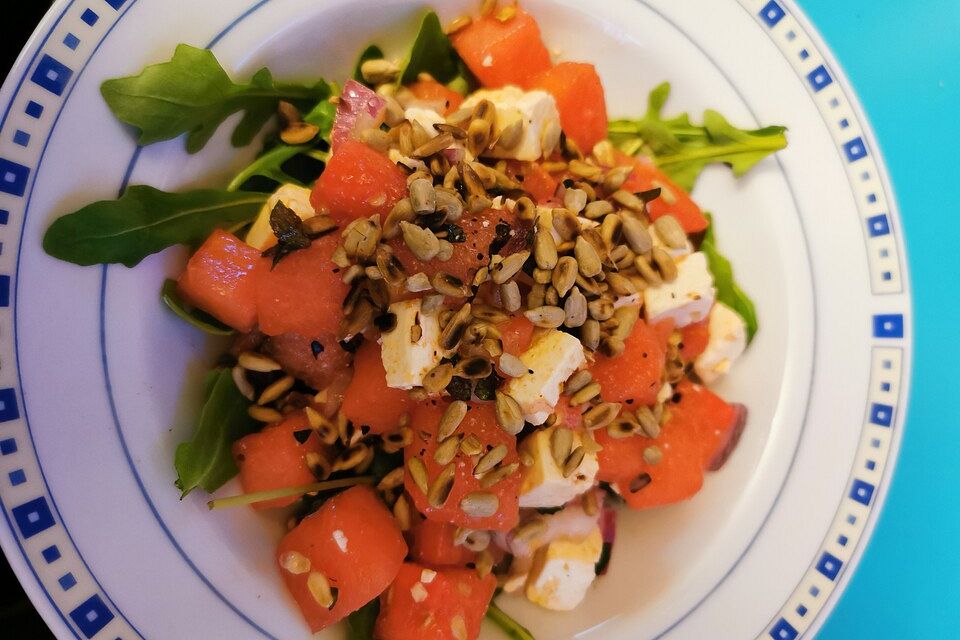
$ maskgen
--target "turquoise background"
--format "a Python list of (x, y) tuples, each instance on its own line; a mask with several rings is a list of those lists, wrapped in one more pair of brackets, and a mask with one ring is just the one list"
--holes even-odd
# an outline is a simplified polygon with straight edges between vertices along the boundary
[(956, 150), (960, 135), (960, 0), (798, 0), (834, 52), (860, 98), (875, 131), (894, 184), (906, 237), (914, 299), (914, 361), (910, 405), (900, 457), (884, 510), (864, 556), (847, 589), (819, 635), (819, 640), (960, 638), (960, 511), (957, 498), (960, 481), (960, 401), (954, 381), (960, 360), (955, 318), (960, 311), (960, 258), (956, 238), (960, 215), (960, 162)]

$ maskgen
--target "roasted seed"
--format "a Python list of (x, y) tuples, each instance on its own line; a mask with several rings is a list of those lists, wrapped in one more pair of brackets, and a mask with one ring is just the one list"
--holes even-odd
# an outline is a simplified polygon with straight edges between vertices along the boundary
[(564, 385), (564, 395), (571, 395), (582, 389), (592, 381), (592, 376), (589, 370), (584, 369), (576, 372), (568, 379)]
[(492, 487), (504, 479), (514, 474), (519, 468), (520, 462), (514, 462), (507, 465), (503, 465), (495, 468), (484, 474), (480, 481), (480, 486), (485, 489)]
[(628, 488), (631, 493), (637, 493), (648, 485), (649, 485), (652, 479), (648, 473), (645, 472), (640, 474), (629, 483)]
[(436, 257), (439, 261), (444, 262), (450, 260), (453, 256), (454, 248), (452, 244), (445, 239), (441, 239), (439, 242), (439, 250)]
[(310, 123), (302, 122), (289, 123), (281, 132), (280, 137), (285, 144), (292, 145), (299, 145), (308, 143), (316, 137), (319, 132), (319, 127)]
[(586, 403), (598, 396), (599, 396), (601, 389), (599, 384), (595, 382), (590, 382), (575, 392), (570, 398), (570, 406), (578, 406)]
[(336, 590), (332, 589), (326, 577), (322, 573), (315, 571), (311, 571), (307, 578), (306, 585), (313, 599), (322, 607), (328, 609), (332, 609), (336, 602)]
[(571, 210), (564, 208), (558, 208), (552, 210), (552, 226), (564, 241), (569, 241), (574, 239), (580, 230), (580, 222)]
[(517, 357), (508, 353), (504, 353), (500, 356), (499, 367), (502, 372), (511, 377), (520, 377), (528, 373), (528, 367)]
[(401, 221), (399, 224), (405, 243), (412, 252), (422, 261), (428, 261), (436, 257), (439, 252), (440, 248), (439, 240), (433, 232), (429, 229), (425, 229), (409, 222)]
[(278, 422), (283, 419), (282, 413), (274, 409), (257, 405), (250, 405), (248, 408), (248, 415), (255, 420), (259, 422), (269, 423)]
[(529, 223), (535, 220), (538, 212), (537, 207), (531, 199), (526, 196), (521, 196), (516, 202), (514, 208), (514, 212), (519, 220)]
[(591, 202), (586, 205), (583, 212), (585, 217), (592, 220), (599, 219), (612, 212), (615, 210), (613, 204), (605, 200), (597, 200)]
[(600, 324), (595, 320), (591, 319), (587, 319), (581, 327), (580, 336), (581, 341), (588, 350), (595, 351), (599, 347), (600, 337)]
[(506, 257), (491, 269), (491, 277), (495, 284), (502, 284), (508, 281), (521, 270), (524, 264), (529, 257), (530, 251), (522, 251), (510, 255)]
[(255, 397), (255, 390), (249, 381), (246, 376), (246, 370), (242, 367), (238, 365), (232, 368), (231, 373), (232, 378), (236, 387), (246, 399), (252, 401)]
[(537, 283), (535, 283), (531, 288), (527, 296), (527, 307), (531, 309), (543, 306), (546, 290), (546, 285)]
[(621, 355), (625, 349), (625, 342), (619, 338), (612, 336), (607, 336), (602, 338), (598, 349), (604, 356), (612, 358)]
[(465, 455), (470, 456), (478, 455), (484, 450), (481, 442), (477, 436), (470, 434), (460, 442), (460, 449)]
[[(573, 175), (590, 180), (596, 180), (601, 176), (602, 170), (597, 166), (578, 159), (573, 159), (568, 162), (568, 169)], [(566, 138), (568, 143), (572, 142), (570, 138)]]
[(436, 191), (433, 185), (432, 180), (424, 178), (417, 178), (409, 184), (410, 200), (413, 209), (417, 214), (421, 215), (434, 212), (436, 208)]
[(278, 399), (292, 387), (295, 382), (295, 377), (287, 375), (277, 380), (264, 389), (257, 401), (258, 405), (266, 405)]
[(501, 131), (496, 146), (504, 150), (511, 150), (517, 147), (522, 138), (525, 125), (523, 118), (519, 118), (508, 125)]
[(655, 445), (647, 446), (643, 451), (643, 458), (646, 463), (652, 465), (656, 465), (661, 462), (663, 455), (661, 449)]
[(501, 311), (488, 305), (475, 303), (471, 309), (471, 315), (475, 318), (491, 324), (499, 324), (508, 321), (509, 317)]
[(639, 274), (652, 286), (659, 286), (663, 281), (660, 275), (651, 265), (650, 261), (644, 255), (638, 255), (635, 260), (634, 264)]
[(584, 426), (589, 430), (599, 429), (607, 426), (615, 419), (620, 412), (621, 406), (619, 403), (606, 402), (595, 406), (583, 414)]
[(569, 328), (582, 327), (587, 320), (588, 304), (587, 300), (577, 287), (573, 287), (564, 304), (564, 319), (563, 324)]
[(561, 466), (563, 478), (569, 478), (580, 466), (584, 459), (586, 452), (585, 448), (582, 446), (578, 446), (572, 451)]
[(366, 129), (360, 133), (360, 141), (380, 153), (386, 154), (389, 149), (391, 142), (390, 137), (388, 133), (378, 128)]
[(306, 556), (296, 551), (288, 551), (280, 555), (279, 563), (282, 568), (289, 573), (296, 575), (300, 575), (309, 572), (311, 568), (311, 562)]
[(454, 375), (468, 379), (482, 379), (488, 377), (492, 372), (492, 365), (490, 361), (482, 357), (471, 357), (462, 359), (458, 362), (454, 369)]
[(453, 297), (462, 298), (470, 294), (469, 287), (464, 285), (463, 281), (456, 277), (442, 272), (436, 272), (430, 282), (436, 290), (441, 294)]
[(406, 287), (409, 292), (421, 292), (430, 290), (432, 288), (429, 277), (424, 272), (420, 272), (408, 277), (406, 281)]
[(660, 424), (650, 407), (646, 406), (641, 406), (635, 414), (644, 435), (649, 438), (657, 438), (660, 434)]
[(557, 265), (558, 259), (558, 255), (555, 241), (549, 230), (540, 228), (536, 233), (534, 239), (534, 255), (538, 268), (545, 270), (552, 270)]
[(366, 82), (371, 85), (378, 85), (387, 83), (391, 83), (396, 80), (400, 72), (400, 68), (396, 64), (384, 59), (373, 59), (363, 62), (360, 69), (361, 75)]
[(488, 472), (498, 465), (508, 454), (508, 448), (503, 443), (495, 447), (482, 456), (478, 461), (473, 470), (473, 474), (478, 477)]
[(654, 247), (651, 254), (652, 259), (658, 270), (662, 278), (666, 282), (673, 282), (678, 277), (678, 268), (673, 258), (664, 250), (660, 247)]
[(373, 450), (362, 443), (357, 443), (352, 446), (343, 453), (334, 463), (331, 470), (333, 472), (348, 470), (361, 467), (367, 460), (373, 456)]
[(579, 267), (576, 259), (571, 256), (562, 256), (557, 262), (556, 266), (553, 270), (551, 276), (551, 281), (554, 288), (560, 297), (566, 296), (571, 289), (575, 285)]
[(421, 459), (417, 457), (412, 457), (407, 460), (406, 465), (407, 471), (415, 485), (420, 489), (422, 493), (426, 494), (428, 490), (428, 480), (426, 467)]
[(564, 194), (564, 207), (574, 214), (578, 214), (583, 210), (587, 203), (587, 194), (584, 190), (571, 188), (566, 190)]
[(502, 303), (505, 309), (512, 313), (520, 309), (522, 302), (519, 287), (516, 281), (511, 280), (505, 283), (500, 286), (500, 294)]
[(607, 432), (611, 437), (618, 439), (624, 438), (635, 434), (640, 431), (640, 426), (634, 415), (629, 413), (621, 413), (615, 420), (608, 425)]
[(602, 269), (602, 264), (599, 256), (594, 246), (581, 235), (577, 238), (574, 251), (580, 273), (586, 277), (592, 277), (598, 275)]
[(540, 306), (526, 311), (523, 313), (534, 325), (544, 328), (556, 328), (563, 325), (566, 315), (562, 308), (554, 306)]
[(533, 270), (532, 277), (535, 283), (546, 285), (550, 284), (552, 279), (552, 270), (542, 269), (536, 266)]
[(460, 506), (461, 510), (469, 516), (477, 518), (482, 518), (491, 516), (495, 514), (499, 506), (499, 500), (495, 494), (483, 492), (473, 492), (468, 494), (461, 499)]
[(634, 216), (628, 215), (622, 215), (622, 229), (624, 237), (633, 252), (640, 254), (644, 254), (651, 250), (652, 246), (652, 239), (648, 231), (642, 222)]
[(342, 283), (351, 284), (357, 279), (365, 276), (365, 268), (361, 265), (357, 264), (353, 264), (345, 270), (341, 276)]
[(628, 278), (616, 272), (612, 272), (607, 274), (605, 281), (610, 287), (610, 291), (619, 296), (627, 296), (637, 293), (637, 288), (633, 282)]
[(443, 468), (439, 474), (430, 485), (427, 494), (428, 501), (431, 506), (435, 508), (441, 508), (448, 498), (453, 485), (454, 477), (456, 466), (452, 464), (449, 464)]
[(551, 285), (546, 288), (544, 299), (544, 304), (547, 306), (552, 306), (559, 307), (560, 297), (556, 289)]
[(470, 304), (468, 303), (462, 306), (451, 318), (442, 331), (440, 336), (439, 343), (442, 349), (447, 350), (453, 350), (459, 345), (470, 322)]
[(614, 318), (619, 323), (611, 335), (622, 340), (626, 340), (631, 334), (639, 318), (640, 307), (637, 305), (632, 305), (617, 308), (614, 312)]
[(458, 194), (454, 191), (444, 188), (437, 188), (435, 191), (435, 204), (437, 212), (442, 212), (446, 214), (446, 220), (450, 222), (456, 222), (461, 219), (464, 205)]
[(468, 144), (475, 155), (480, 155), (485, 151), (491, 142), (492, 130), (491, 122), (483, 119), (478, 119), (475, 117), (471, 122), (467, 130), (468, 138)]
[(412, 523), (411, 518), (411, 509), (408, 501), (402, 493), (395, 502), (392, 509), (394, 518), (400, 531), (408, 531), (411, 527)]
[(444, 412), (439, 423), (437, 435), (438, 440), (443, 441), (455, 432), (466, 415), (468, 407), (465, 401), (456, 400), (450, 403)]
[(446, 465), (453, 461), (459, 449), (460, 437), (454, 436), (447, 438), (440, 443), (435, 450), (433, 456), (435, 461), (441, 465)]
[(381, 491), (387, 491), (402, 485), (404, 477), (404, 467), (396, 467), (384, 476), (377, 485), (377, 489)]
[(622, 206), (636, 212), (643, 212), (645, 206), (643, 200), (630, 192), (620, 189), (611, 194), (611, 199)]
[(497, 420), (502, 429), (509, 434), (515, 435), (523, 429), (524, 423), (523, 415), (520, 406), (514, 398), (504, 392), (498, 391), (495, 394), (495, 411)]
[(687, 237), (680, 224), (674, 216), (670, 215), (664, 215), (656, 219), (653, 224), (658, 236), (668, 247), (677, 249), (686, 247), (687, 243)]
[(588, 309), (590, 317), (600, 322), (606, 321), (613, 316), (614, 310), (613, 304), (611, 300), (605, 297), (601, 297), (588, 303)]
[(602, 184), (603, 188), (608, 192), (615, 192), (619, 190), (631, 173), (633, 168), (629, 166), (622, 166), (611, 169), (604, 178)]
[(383, 238), (390, 239), (397, 237), (400, 233), (400, 222), (411, 222), (415, 219), (416, 214), (409, 198), (405, 198), (398, 201), (393, 207), (387, 216), (383, 224), (382, 235)]
[(281, 370), (281, 365), (269, 357), (253, 352), (247, 351), (240, 354), (238, 358), (238, 362), (239, 366), (246, 370), (260, 372), (269, 372)]
[(573, 432), (569, 429), (560, 427), (554, 429), (550, 436), (551, 455), (557, 467), (562, 468), (571, 451), (573, 444)]

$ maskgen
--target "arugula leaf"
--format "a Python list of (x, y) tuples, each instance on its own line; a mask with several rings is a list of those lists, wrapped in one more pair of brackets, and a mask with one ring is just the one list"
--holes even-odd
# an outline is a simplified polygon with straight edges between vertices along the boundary
[(404, 64), (399, 79), (399, 84), (408, 84), (416, 81), (420, 73), (428, 73), (436, 80), (461, 93), (467, 93), (471, 87), (476, 86), (476, 81), (455, 50), (449, 38), (444, 32), (439, 18), (436, 13), (431, 11), (424, 15), (416, 38)]
[(530, 631), (529, 631), (501, 609), (493, 602), (491, 602), (486, 613), (486, 617), (502, 630), (507, 637), (513, 640), (536, 640)]
[(734, 278), (732, 266), (728, 259), (720, 253), (716, 245), (715, 233), (711, 215), (707, 212), (706, 216), (710, 222), (699, 250), (706, 254), (709, 269), (713, 275), (717, 294), (717, 301), (721, 302), (734, 310), (745, 321), (748, 343), (752, 340), (758, 329), (758, 321), (754, 304), (747, 294), (739, 287)]
[(255, 423), (247, 414), (248, 402), (236, 387), (229, 368), (219, 368), (210, 372), (205, 381), (206, 399), (198, 420), (192, 440), (182, 443), (176, 448), (174, 465), (178, 475), (176, 485), (182, 492), (182, 498), (198, 487), (212, 493), (234, 476), (238, 472), (231, 454), (232, 443), (253, 430)]
[(143, 185), (135, 185), (128, 188), (120, 199), (95, 202), (54, 221), (43, 236), (43, 248), (51, 256), (80, 265), (119, 263), (132, 268), (145, 257), (175, 244), (196, 244), (203, 240), (216, 228), (232, 228), (253, 219), (268, 197), (264, 194), (210, 190), (198, 190), (181, 193), (168, 193)]
[(248, 144), (276, 110), (279, 100), (286, 100), (301, 106), (309, 106), (332, 95), (330, 86), (322, 80), (311, 86), (275, 82), (269, 70), (264, 68), (256, 72), (248, 84), (233, 83), (212, 52), (180, 43), (170, 61), (148, 66), (139, 75), (108, 80), (101, 85), (101, 93), (116, 117), (123, 122), (139, 129), (139, 143), (145, 145), (187, 134), (186, 148), (190, 154), (200, 150), (226, 118), (239, 111), (245, 111), (244, 117), (233, 133), (232, 142), (236, 147)]
[(348, 631), (347, 640), (373, 640), (373, 631), (380, 609), (380, 602), (379, 598), (375, 598), (364, 606), (350, 614), (347, 619), (348, 625)]
[(233, 329), (223, 324), (210, 315), (191, 306), (181, 298), (177, 290), (177, 281), (168, 278), (164, 283), (161, 292), (161, 300), (173, 313), (188, 323), (205, 332), (214, 335), (228, 336), (236, 333)]
[(380, 47), (375, 44), (370, 44), (360, 54), (354, 67), (352, 79), (363, 84), (367, 84), (362, 77), (361, 68), (364, 62), (384, 58), (384, 53)]
[(610, 140), (627, 154), (644, 153), (651, 156), (660, 169), (687, 191), (691, 190), (704, 167), (712, 163), (724, 163), (731, 167), (737, 177), (742, 176), (758, 162), (770, 154), (786, 147), (785, 126), (771, 126), (753, 130), (738, 129), (715, 110), (704, 111), (702, 126), (694, 125), (685, 113), (666, 119), (661, 114), (670, 92), (670, 84), (665, 82), (659, 85), (649, 94), (647, 112), (642, 118), (634, 120), (625, 119), (610, 121), (608, 131)]

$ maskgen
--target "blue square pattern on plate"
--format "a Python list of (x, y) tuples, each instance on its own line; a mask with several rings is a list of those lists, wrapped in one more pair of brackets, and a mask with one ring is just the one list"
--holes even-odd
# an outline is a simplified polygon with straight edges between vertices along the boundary
[(3, 158), (0, 158), (0, 192), (20, 197), (24, 195), (30, 172), (30, 168)]
[(842, 562), (837, 558), (828, 552), (824, 552), (816, 565), (817, 571), (828, 578), (832, 581), (835, 580), (842, 567)]
[(904, 335), (904, 319), (902, 314), (881, 314), (873, 316), (873, 336), (879, 338), (902, 338)]
[[(20, 418), (16, 400), (15, 391), (11, 388), (0, 389), (0, 422), (6, 422)], [(2, 302), (2, 291), (0, 291), (0, 302)]]
[(801, 617), (805, 616), (808, 611), (807, 607), (803, 605), (799, 605), (796, 609), (796, 613)]
[(866, 157), (867, 153), (866, 145), (860, 136), (850, 140), (843, 144), (843, 150), (849, 163)]
[(80, 39), (76, 35), (72, 33), (68, 33), (63, 40), (63, 44), (67, 47), (72, 50), (76, 50), (80, 43)]
[(879, 403), (873, 403), (871, 406), (869, 419), (872, 424), (885, 427), (891, 426), (894, 412), (892, 406)]
[(17, 486), (22, 484), (26, 482), (26, 477), (25, 473), (23, 469), (18, 469), (13, 471), (8, 474), (9, 479), (12, 486)]
[(57, 560), (61, 557), (61, 553), (56, 545), (52, 545), (42, 550), (41, 554), (43, 558), (48, 564), (53, 562)]
[(778, 24), (786, 14), (784, 9), (774, 0), (770, 0), (760, 11), (759, 15), (764, 22), (771, 28)]
[(106, 605), (100, 596), (95, 594), (86, 600), (68, 614), (87, 639), (92, 638), (114, 618), (114, 614)]
[(90, 26), (95, 25), (99, 18), (98, 14), (88, 8), (83, 11), (81, 15), (81, 20), (86, 24)]
[(33, 118), (38, 118), (42, 115), (43, 111), (43, 106), (37, 102), (30, 100), (25, 108), (25, 113), (29, 116)]
[(9, 217), (9, 211), (4, 209), (0, 209), (0, 224), (5, 225), (8, 223)]
[(30, 135), (26, 132), (21, 130), (17, 130), (13, 137), (13, 142), (17, 145), (23, 147), (27, 147), (29, 143), (30, 139)]
[(807, 79), (813, 90), (817, 93), (832, 83), (833, 80), (831, 75), (824, 65), (820, 65), (809, 73), (807, 75)]
[(858, 479), (855, 479), (852, 485), (850, 493), (850, 498), (866, 506), (869, 506), (875, 489), (874, 485), (871, 484)]
[(867, 218), (866, 220), (869, 237), (876, 237), (890, 234), (889, 218), (884, 213)]
[(24, 538), (29, 538), (53, 526), (55, 522), (45, 497), (39, 497), (13, 508), (12, 513), (20, 531)]
[(796, 629), (783, 618), (780, 618), (772, 627), (769, 633), (770, 637), (776, 640), (795, 640), (799, 635)]
[(68, 572), (59, 578), (58, 581), (62, 589), (66, 591), (70, 589), (78, 583), (73, 575), (73, 574)]
[(127, 0), (106, 0), (107, 4), (113, 8), (113, 9), (118, 10)]
[(41, 59), (31, 77), (32, 82), (58, 96), (62, 95), (63, 92), (72, 75), (73, 70), (49, 55), (45, 54)]
[(8, 438), (0, 441), (0, 455), (6, 456), (17, 452), (17, 447), (16, 440), (12, 438)]
[(848, 544), (849, 540), (846, 535), (840, 535), (837, 540), (837, 542), (840, 546), (844, 546), (844, 547)]

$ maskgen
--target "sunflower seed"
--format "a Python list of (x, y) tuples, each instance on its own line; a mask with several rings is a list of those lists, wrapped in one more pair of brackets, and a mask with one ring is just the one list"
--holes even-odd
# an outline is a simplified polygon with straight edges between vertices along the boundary
[(442, 331), (440, 336), (439, 343), (442, 349), (449, 351), (454, 349), (459, 345), (470, 322), (470, 304), (468, 303), (462, 306), (451, 318)]
[(279, 556), (279, 564), (284, 570), (291, 574), (298, 575), (309, 572), (311, 568), (311, 562), (306, 556), (296, 551), (287, 551)]
[(531, 309), (543, 306), (546, 289), (546, 285), (537, 283), (535, 283), (531, 288), (527, 296), (527, 307)]
[(360, 133), (360, 141), (380, 153), (386, 154), (389, 149), (391, 141), (388, 133), (378, 128), (371, 128), (365, 130)]
[(430, 485), (427, 494), (429, 505), (435, 508), (439, 508), (443, 506), (450, 494), (453, 484), (456, 465), (449, 464), (443, 468), (439, 474)]
[(471, 283), (473, 287), (478, 287), (480, 286), (489, 280), (489, 268), (486, 266), (482, 266), (477, 270)]
[(519, 272), (530, 255), (530, 251), (522, 251), (508, 256), (491, 269), (491, 277), (495, 284), (502, 284), (506, 282)]
[(473, 492), (468, 494), (461, 499), (460, 506), (461, 510), (469, 516), (476, 518), (483, 518), (493, 516), (499, 507), (499, 500), (495, 494), (483, 492)]
[(435, 189), (435, 202), (436, 210), (445, 212), (447, 222), (456, 222), (460, 220), (463, 213), (464, 205), (458, 194), (454, 191), (442, 187)]
[(636, 417), (643, 433), (647, 437), (653, 439), (657, 438), (660, 434), (660, 426), (659, 422), (654, 415), (652, 410), (647, 406), (641, 406), (636, 412)]
[(478, 477), (488, 472), (498, 465), (506, 456), (508, 452), (506, 445), (500, 444), (489, 451), (480, 458), (473, 470), (473, 474)]
[(367, 84), (374, 85), (379, 85), (393, 82), (399, 75), (400, 69), (396, 64), (384, 59), (373, 59), (363, 62), (360, 69), (361, 75)]
[(488, 377), (492, 372), (492, 365), (490, 361), (481, 357), (471, 357), (462, 359), (458, 362), (454, 369), (454, 375), (468, 379), (478, 380)]
[(399, 223), (405, 244), (421, 261), (428, 261), (436, 257), (440, 249), (439, 240), (431, 230), (423, 228), (409, 222), (403, 221)]
[(562, 470), (562, 474), (564, 478), (568, 478), (579, 468), (583, 461), (586, 453), (584, 446), (578, 446), (572, 451), (561, 466)]
[(266, 405), (278, 399), (292, 387), (295, 382), (295, 377), (287, 375), (277, 380), (264, 389), (257, 401), (258, 405)]
[(586, 277), (592, 277), (598, 275), (602, 269), (602, 264), (599, 256), (594, 246), (581, 235), (577, 238), (574, 251), (580, 273)]
[(607, 434), (616, 439), (628, 437), (637, 433), (640, 431), (640, 426), (634, 415), (630, 413), (621, 413), (616, 419), (607, 426)]
[(479, 455), (483, 450), (482, 444), (476, 435), (470, 434), (460, 442), (460, 449), (465, 455), (470, 456)]
[(373, 453), (372, 449), (363, 444), (359, 443), (353, 445), (342, 454), (334, 463), (331, 469), (332, 472), (343, 471), (361, 467), (368, 459), (372, 459)]
[[(594, 180), (600, 177), (602, 173), (601, 168), (578, 159), (574, 159), (568, 162), (568, 169), (573, 175), (590, 180)], [(566, 138), (568, 143), (572, 142), (570, 138)]]
[(638, 255), (635, 260), (634, 264), (638, 272), (650, 285), (655, 286), (661, 285), (663, 281), (660, 275), (651, 265), (650, 261), (644, 255)]
[(554, 306), (540, 306), (524, 312), (525, 317), (538, 327), (547, 328), (556, 328), (563, 325), (566, 315), (562, 308)]
[(281, 370), (281, 365), (269, 357), (253, 352), (247, 351), (241, 353), (238, 358), (238, 363), (240, 367), (249, 371), (264, 372), (271, 372)]
[(502, 465), (495, 468), (484, 474), (480, 481), (481, 488), (487, 489), (495, 485), (506, 478), (512, 476), (520, 467), (520, 462), (514, 462), (507, 465)]
[(646, 463), (652, 465), (657, 465), (662, 461), (663, 455), (661, 449), (655, 445), (647, 446), (643, 451), (643, 458)]
[(406, 285), (407, 290), (411, 292), (421, 292), (430, 290), (432, 288), (428, 277), (424, 272), (419, 272), (407, 278)]
[(307, 578), (306, 584), (309, 592), (316, 603), (327, 609), (332, 609), (336, 603), (337, 597), (337, 589), (332, 589), (325, 575), (316, 571), (311, 571)]
[(563, 241), (570, 241), (580, 232), (580, 223), (575, 214), (569, 210), (564, 208), (557, 208), (552, 210), (551, 223), (552, 227), (560, 236)]
[(295, 122), (287, 125), (280, 133), (280, 138), (285, 144), (292, 145), (298, 145), (307, 143), (315, 138), (319, 132), (319, 127), (310, 123), (302, 122)]
[(627, 296), (637, 293), (637, 289), (634, 283), (628, 278), (618, 273), (612, 272), (607, 274), (605, 282), (610, 286), (610, 290), (619, 296)]
[(353, 264), (344, 271), (341, 277), (342, 282), (346, 284), (350, 284), (359, 278), (365, 276), (365, 268), (358, 264)]
[(612, 193), (610, 197), (613, 201), (630, 210), (637, 212), (643, 212), (645, 207), (643, 200), (629, 192), (621, 189)]
[[(427, 139), (422, 142), (418, 140), (419, 144), (409, 155), (414, 158), (420, 159), (429, 157), (442, 151), (450, 147), (454, 144), (454, 137), (449, 133), (442, 133), (431, 138), (425, 133)], [(419, 126), (417, 122), (414, 127)]]
[(600, 325), (596, 320), (588, 319), (582, 325), (580, 333), (580, 339), (585, 348), (595, 352), (598, 347), (600, 339)]
[(544, 305), (549, 306), (559, 307), (560, 297), (556, 289), (551, 285), (547, 287), (544, 298)]
[(536, 204), (528, 196), (523, 196), (516, 200), (514, 207), (514, 213), (518, 219), (529, 224), (536, 219), (538, 212)]
[(502, 372), (511, 377), (520, 377), (528, 374), (528, 367), (517, 357), (508, 353), (504, 353), (500, 356), (499, 365)]
[(587, 203), (587, 194), (583, 189), (566, 189), (564, 196), (564, 207), (574, 214), (578, 214), (583, 210)]
[(588, 402), (594, 398), (599, 396), (601, 389), (599, 384), (595, 382), (590, 382), (579, 389), (571, 396), (569, 401), (571, 406), (578, 406)]
[(602, 184), (603, 188), (608, 192), (615, 192), (619, 190), (632, 172), (633, 168), (629, 166), (624, 166), (611, 169), (604, 178)]
[(495, 394), (495, 411), (497, 420), (502, 429), (509, 434), (515, 435), (523, 429), (524, 423), (522, 411), (516, 400), (505, 392), (497, 391)]
[(624, 237), (630, 247), (635, 253), (644, 254), (651, 250), (653, 245), (651, 236), (641, 221), (635, 217), (630, 215), (622, 215), (622, 229)]
[(562, 468), (571, 451), (573, 443), (573, 433), (570, 429), (564, 428), (555, 428), (550, 436), (551, 455), (557, 467)]
[[(475, 115), (467, 130), (468, 138), (468, 144), (474, 155), (482, 155), (491, 142), (492, 130), (491, 122), (483, 119), (477, 119)], [(488, 101), (480, 101), (482, 103)]]
[(448, 261), (453, 257), (454, 247), (451, 243), (444, 239), (440, 239), (439, 242), (439, 250), (436, 257), (439, 261), (444, 262)]
[(678, 277), (678, 268), (673, 258), (665, 251), (659, 247), (654, 247), (651, 256), (654, 263), (657, 267), (662, 279), (666, 282), (673, 282)]
[(488, 305), (475, 303), (471, 309), (471, 315), (475, 318), (491, 324), (498, 324), (503, 323), (509, 320), (509, 316), (497, 309)]
[(563, 391), (564, 395), (569, 396), (581, 390), (592, 381), (592, 376), (589, 370), (584, 369), (576, 372), (565, 382)]
[(454, 459), (459, 449), (460, 437), (454, 435), (443, 440), (436, 448), (433, 455), (434, 459), (438, 464), (443, 465), (451, 463)]
[(633, 479), (628, 486), (629, 493), (637, 493), (648, 485), (649, 485), (652, 480), (651, 476), (647, 473), (643, 472)]
[(282, 414), (278, 411), (274, 409), (257, 405), (250, 405), (248, 408), (248, 415), (253, 419), (259, 422), (272, 423), (281, 421), (283, 418)]
[(437, 433), (438, 440), (444, 441), (455, 432), (466, 415), (468, 407), (465, 401), (456, 400), (450, 403), (444, 412), (440, 420)]
[(598, 351), (605, 356), (611, 358), (618, 356), (625, 350), (625, 342), (619, 338), (611, 336), (606, 336), (601, 340)]
[(664, 215), (656, 219), (653, 224), (658, 235), (668, 247), (677, 249), (686, 247), (687, 241), (687, 237), (682, 227), (675, 217), (671, 215)]
[(400, 222), (412, 222), (416, 216), (409, 198), (403, 198), (396, 203), (391, 210), (384, 221), (383, 225), (382, 234), (383, 238), (390, 239), (397, 237), (400, 233)]
[(255, 397), (255, 390), (249, 381), (246, 376), (246, 370), (242, 367), (238, 365), (232, 368), (231, 372), (232, 378), (236, 387), (246, 399), (252, 401)]
[(414, 484), (420, 489), (422, 493), (426, 494), (428, 490), (428, 481), (426, 468), (422, 460), (416, 457), (412, 457), (407, 460), (406, 465), (407, 470)]
[(415, 213), (421, 215), (434, 212), (436, 208), (436, 192), (431, 180), (424, 178), (417, 178), (410, 183), (409, 188), (411, 205)]
[(513, 313), (520, 309), (522, 302), (519, 287), (516, 281), (512, 280), (505, 283), (500, 286), (500, 295), (504, 308), (509, 312)]
[(621, 406), (619, 403), (606, 402), (595, 406), (583, 414), (584, 427), (590, 430), (599, 429), (607, 426), (615, 419), (620, 412)]
[(571, 256), (564, 256), (558, 259), (556, 266), (551, 273), (551, 281), (554, 288), (560, 297), (566, 296), (571, 289), (575, 285), (578, 272), (578, 265), (576, 259)]
[(585, 217), (592, 220), (599, 219), (610, 213), (615, 211), (613, 204), (605, 200), (597, 200), (591, 202), (586, 205), (583, 212)]
[(534, 254), (537, 265), (540, 269), (551, 271), (557, 265), (558, 259), (556, 244), (554, 239), (550, 231), (541, 228), (536, 233), (534, 239)]
[(408, 501), (402, 493), (394, 503), (392, 511), (393, 515), (398, 527), (402, 531), (407, 531), (412, 527), (411, 516), (411, 509)]
[(404, 471), (403, 467), (396, 467), (384, 476), (377, 485), (377, 489), (381, 491), (387, 491), (402, 485), (404, 477)]
[(521, 140), (524, 132), (525, 124), (523, 118), (519, 118), (508, 125), (501, 131), (496, 146), (504, 150), (511, 150), (517, 147)]
[(431, 280), (433, 287), (441, 294), (458, 298), (463, 298), (470, 294), (469, 287), (465, 286), (462, 280), (452, 275), (440, 272), (434, 274)]
[(611, 300), (605, 297), (601, 297), (588, 303), (588, 310), (591, 318), (600, 322), (607, 320), (613, 316), (614, 310), (613, 304)]

